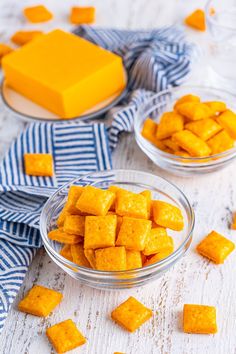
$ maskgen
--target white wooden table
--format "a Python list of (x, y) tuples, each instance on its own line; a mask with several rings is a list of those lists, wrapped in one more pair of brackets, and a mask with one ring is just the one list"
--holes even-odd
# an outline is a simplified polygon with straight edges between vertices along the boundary
[[(170, 176), (159, 169), (142, 153), (135, 143), (133, 137), (127, 135), (122, 137), (121, 141), (113, 156), (113, 167), (138, 169), (162, 175), (175, 183), (187, 194), (196, 212), (196, 225), (193, 242), (189, 252), (174, 268), (159, 280), (143, 288), (113, 292), (105, 292), (84, 287), (68, 276), (50, 260), (43, 250), (39, 251), (32, 264), (19, 294), (9, 314), (3, 332), (0, 337), (0, 354), (45, 354), (53, 352), (45, 335), (46, 327), (71, 317), (87, 337), (88, 343), (72, 353), (97, 354), (111, 354), (117, 351), (134, 354), (236, 354), (236, 280), (235, 276), (236, 262), (235, 252), (224, 265), (216, 266), (199, 256), (195, 251), (195, 247), (199, 240), (214, 228), (233, 240), (236, 238), (236, 232), (229, 230), (232, 210), (236, 210), (236, 164), (232, 165), (220, 172), (210, 175), (188, 179)], [(94, 4), (97, 8), (97, 25), (126, 28), (145, 28), (181, 22), (185, 14), (195, 8), (196, 1), (174, 0), (91, 0), (88, 4)], [(17, 304), (27, 290), (35, 283), (51, 287), (63, 292), (64, 299), (60, 306), (49, 318), (43, 319), (17, 312)], [(181, 324), (183, 303), (209, 304), (217, 307), (219, 332), (215, 336), (183, 334)], [(130, 295), (134, 295), (154, 311), (154, 318), (133, 334), (126, 333), (109, 319), (110, 311)], [(8, 40), (9, 36), (15, 31), (24, 27), (32, 28), (37, 26), (26, 25), (20, 10), (27, 4), (34, 4), (34, 1), (0, 0), (0, 41)], [(2, 157), (13, 138), (19, 133), (23, 126), (22, 122), (17, 121), (0, 106), (0, 153)], [(51, 23), (38, 26), (46, 30), (55, 27), (70, 29), (67, 19), (69, 7), (77, 1), (43, 0), (56, 15), (56, 19)], [(190, 37), (199, 42), (204, 42), (204, 34), (188, 31)], [(205, 3), (198, 1), (197, 7)], [(80, 0), (79, 4), (88, 3)]]

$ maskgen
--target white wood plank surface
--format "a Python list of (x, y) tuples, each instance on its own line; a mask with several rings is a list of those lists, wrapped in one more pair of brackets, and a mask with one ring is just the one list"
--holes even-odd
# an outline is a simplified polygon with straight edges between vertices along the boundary
[[(196, 224), (193, 242), (187, 255), (175, 265), (173, 269), (160, 279), (143, 288), (112, 292), (95, 290), (81, 285), (67, 275), (50, 260), (43, 250), (39, 251), (32, 264), (16, 300), (12, 307), (0, 338), (0, 354), (43, 354), (54, 353), (45, 336), (46, 327), (71, 317), (88, 339), (88, 343), (71, 353), (96, 354), (111, 354), (118, 351), (130, 354), (236, 354), (236, 279), (235, 275), (236, 263), (235, 252), (224, 265), (217, 266), (200, 257), (195, 251), (196, 244), (213, 228), (235, 241), (236, 232), (229, 229), (232, 213), (236, 208), (236, 163), (215, 174), (191, 178), (174, 177), (162, 171), (149, 160), (138, 148), (132, 136), (124, 135), (113, 156), (113, 164), (115, 168), (131, 168), (151, 172), (165, 177), (175, 183), (187, 194), (196, 212)], [(174, 0), (91, 0), (89, 4), (93, 4), (97, 7), (97, 25), (127, 28), (145, 28), (181, 22), (185, 14), (196, 6), (196, 1)], [(24, 27), (48, 29), (55, 27), (70, 28), (67, 22), (68, 10), (72, 4), (87, 4), (87, 1), (55, 0), (42, 1), (57, 15), (52, 23), (38, 26), (26, 25), (21, 14), (21, 9), (35, 1), (0, 0), (0, 41), (8, 40), (9, 36), (15, 31)], [(17, 303), (31, 286), (37, 283), (62, 291), (65, 298), (56, 311), (45, 320), (17, 312)], [(218, 322), (219, 332), (213, 336), (184, 334), (182, 330), (182, 309), (184, 303), (194, 303), (214, 305), (218, 310)], [(130, 295), (134, 295), (155, 312), (153, 318), (134, 334), (127, 333), (112, 322), (109, 318), (110, 311)], [(16, 120), (0, 106), (0, 154), (3, 155), (12, 140), (23, 127), (23, 123)], [(203, 42), (204, 34), (198, 34), (188, 31), (189, 35), (196, 41)], [(205, 1), (197, 1), (197, 7), (201, 6)]]

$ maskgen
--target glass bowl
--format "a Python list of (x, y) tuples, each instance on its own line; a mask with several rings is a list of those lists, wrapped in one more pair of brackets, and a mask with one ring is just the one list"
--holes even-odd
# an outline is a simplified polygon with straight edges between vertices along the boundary
[(145, 120), (149, 117), (158, 123), (162, 114), (166, 111), (173, 110), (173, 105), (178, 99), (187, 94), (193, 94), (199, 96), (202, 101), (224, 101), (231, 110), (236, 111), (236, 97), (228, 92), (220, 89), (200, 86), (182, 86), (180, 87), (172, 88), (162, 91), (154, 96), (140, 107), (137, 113), (134, 126), (136, 142), (146, 155), (157, 165), (163, 169), (174, 174), (184, 176), (190, 176), (199, 174), (203, 174), (219, 170), (231, 163), (236, 158), (236, 147), (218, 154), (212, 155), (208, 157), (183, 157), (174, 155), (163, 151), (159, 149), (143, 137), (141, 134), (142, 127)]
[(236, 95), (236, 71), (231, 69), (235, 67), (236, 57), (236, 4), (235, 0), (208, 0), (205, 7), (205, 11), (207, 27), (208, 37), (206, 49), (208, 55), (207, 62), (210, 66), (211, 71), (210, 73), (212, 82), (214, 80), (215, 85), (220, 88), (223, 87)]
[[(40, 230), (45, 249), (54, 262), (66, 272), (74, 278), (91, 287), (103, 289), (121, 289), (141, 286), (150, 282), (158, 278), (173, 266), (185, 253), (189, 247), (191, 242), (194, 225), (194, 213), (188, 200), (182, 191), (172, 184), (161, 177), (135, 170), (111, 170), (109, 171), (91, 173), (75, 179), (61, 187), (49, 198), (42, 211), (40, 222)], [(111, 185), (115, 185), (136, 192), (140, 192), (145, 189), (152, 190), (153, 199), (160, 199), (176, 205), (182, 210), (185, 226), (183, 231), (177, 232), (169, 231), (169, 235), (173, 237), (175, 245), (174, 252), (166, 258), (154, 264), (145, 267), (132, 270), (122, 271), (101, 271), (79, 266), (61, 256), (59, 252), (62, 246), (58, 243), (48, 238), (48, 232), (56, 227), (56, 220), (64, 205), (67, 198), (68, 190), (71, 185), (81, 185), (79, 186), (92, 185), (101, 188), (106, 189)]]

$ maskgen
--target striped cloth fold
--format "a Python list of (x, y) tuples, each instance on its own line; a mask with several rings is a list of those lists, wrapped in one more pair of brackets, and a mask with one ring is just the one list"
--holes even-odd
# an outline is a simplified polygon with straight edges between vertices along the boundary
[[(24, 277), (36, 251), (42, 244), (39, 231), (39, 219), (42, 208), (48, 197), (60, 186), (81, 174), (94, 171), (112, 168), (110, 150), (117, 146), (120, 132), (132, 132), (136, 113), (141, 104), (151, 97), (154, 93), (172, 86), (179, 85), (189, 72), (194, 52), (194, 47), (185, 42), (183, 29), (176, 27), (171, 27), (148, 31), (130, 31), (107, 29), (98, 29), (88, 26), (79, 26), (74, 33), (122, 56), (124, 64), (128, 74), (128, 93), (115, 113), (111, 112), (112, 122), (109, 128), (102, 124), (67, 123), (63, 124), (41, 123), (31, 123), (13, 143), (0, 166), (0, 331), (1, 331), (9, 309), (23, 281)], [(24, 153), (49, 153), (53, 155), (55, 173), (54, 177), (37, 177), (25, 175), (24, 170), (23, 157)]]

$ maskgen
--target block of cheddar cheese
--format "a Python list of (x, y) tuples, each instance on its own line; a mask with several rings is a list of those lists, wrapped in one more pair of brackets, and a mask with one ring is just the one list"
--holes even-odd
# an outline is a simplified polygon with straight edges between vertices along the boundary
[(3, 59), (2, 64), (7, 84), (19, 93), (62, 118), (72, 118), (80, 115), (124, 88), (126, 81), (121, 57), (110, 52), (76, 35), (59, 30), (54, 30), (49, 33), (39, 36), (21, 48), (7, 56)]

